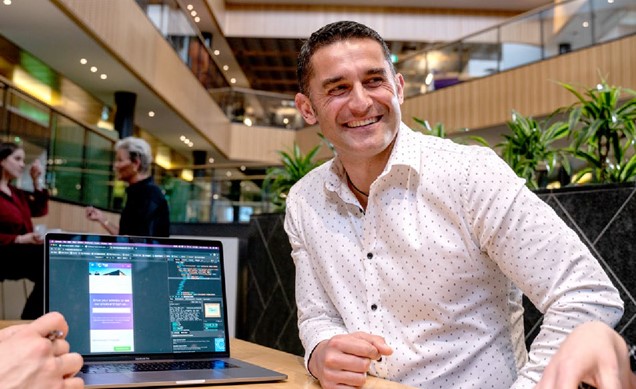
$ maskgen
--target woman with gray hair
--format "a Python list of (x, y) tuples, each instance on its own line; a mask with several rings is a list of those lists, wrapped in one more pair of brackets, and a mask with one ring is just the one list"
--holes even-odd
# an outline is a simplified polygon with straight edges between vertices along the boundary
[(151, 176), (152, 153), (149, 145), (144, 139), (133, 137), (128, 137), (118, 141), (115, 145), (116, 153), (114, 167), (117, 178), (129, 184), (126, 190), (126, 201), (118, 226), (111, 223), (101, 211), (93, 207), (88, 207), (85, 214), (89, 220), (99, 222), (111, 235), (160, 236), (169, 236), (170, 225), (168, 204), (161, 190), (154, 182)]

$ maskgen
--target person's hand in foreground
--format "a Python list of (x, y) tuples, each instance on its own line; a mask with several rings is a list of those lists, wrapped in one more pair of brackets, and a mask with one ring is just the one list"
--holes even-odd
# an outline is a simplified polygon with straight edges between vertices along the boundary
[[(81, 367), (83, 362), (82, 357), (76, 353), (69, 353), (69, 344), (64, 338), (68, 331), (68, 325), (61, 314), (55, 312), (47, 314), (28, 324), (11, 326), (0, 331), (0, 387), (4, 389), (36, 389), (40, 388), (53, 389), (70, 389), (83, 388), (84, 384), (81, 378), (74, 377)], [(54, 338), (55, 331), (59, 331), (59, 338)]]
[(611, 328), (602, 322), (589, 322), (579, 326), (567, 337), (549, 363), (540, 382), (534, 389), (577, 389), (582, 381), (599, 389), (636, 389), (636, 375), (631, 372), (627, 347), (624, 340)]
[(309, 370), (320, 382), (323, 389), (340, 388), (357, 388), (363, 386), (366, 380), (366, 373), (372, 361), (380, 359), (383, 355), (389, 355), (393, 352), (382, 337), (362, 332), (358, 332), (350, 334), (336, 336), (318, 344), (314, 350), (309, 361)]

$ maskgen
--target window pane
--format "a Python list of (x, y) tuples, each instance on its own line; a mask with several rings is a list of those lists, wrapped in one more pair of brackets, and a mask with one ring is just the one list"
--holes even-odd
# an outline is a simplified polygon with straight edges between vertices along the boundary
[(85, 133), (85, 129), (76, 123), (60, 115), (54, 115), (51, 144), (50, 171), (50, 184), (53, 195), (63, 199), (75, 202), (81, 202), (82, 198), (82, 165)]
[(91, 205), (106, 208), (112, 207), (111, 200), (112, 187), (111, 184), (113, 168), (113, 141), (88, 131), (85, 154), (86, 160), (86, 168), (84, 178), (84, 202)]

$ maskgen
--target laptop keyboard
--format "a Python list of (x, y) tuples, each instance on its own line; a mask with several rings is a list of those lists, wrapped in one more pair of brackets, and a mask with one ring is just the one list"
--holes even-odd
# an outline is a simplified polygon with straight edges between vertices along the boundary
[(98, 374), (114, 373), (135, 372), (169, 371), (180, 370), (198, 370), (219, 369), (236, 368), (237, 366), (221, 360), (209, 360), (207, 361), (183, 361), (161, 362), (147, 362), (125, 363), (111, 363), (84, 365), (80, 371), (83, 373)]

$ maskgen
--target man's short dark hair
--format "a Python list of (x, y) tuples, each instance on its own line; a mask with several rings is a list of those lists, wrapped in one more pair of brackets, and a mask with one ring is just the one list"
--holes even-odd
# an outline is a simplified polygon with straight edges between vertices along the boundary
[(391, 54), (383, 38), (374, 30), (362, 24), (352, 21), (338, 21), (327, 25), (314, 32), (307, 41), (305, 41), (299, 53), (297, 65), (297, 75), (300, 92), (307, 95), (309, 91), (309, 79), (313, 72), (313, 70), (310, 62), (313, 55), (318, 49), (340, 41), (351, 39), (372, 39), (379, 43), (384, 53), (385, 58), (390, 65), (392, 72), (396, 73), (391, 60)]

